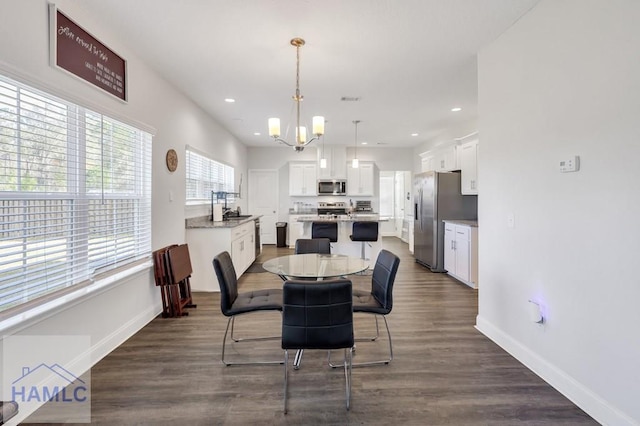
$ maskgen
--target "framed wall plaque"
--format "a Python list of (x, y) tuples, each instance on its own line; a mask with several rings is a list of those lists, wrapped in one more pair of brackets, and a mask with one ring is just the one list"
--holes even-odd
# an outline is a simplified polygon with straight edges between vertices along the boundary
[(63, 70), (97, 87), (123, 101), (127, 102), (127, 90), (126, 61), (120, 56), (106, 46), (59, 10), (54, 4), (49, 4), (50, 32), (50, 58), (52, 66)]

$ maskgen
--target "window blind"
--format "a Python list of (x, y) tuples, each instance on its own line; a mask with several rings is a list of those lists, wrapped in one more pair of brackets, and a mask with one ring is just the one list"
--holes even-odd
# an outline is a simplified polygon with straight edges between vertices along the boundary
[(187, 148), (186, 155), (186, 202), (201, 202), (210, 201), (212, 192), (234, 192), (234, 168), (206, 157)]
[(0, 312), (91, 279), (98, 272), (146, 257), (151, 252), (151, 135), (139, 129), (0, 76)]

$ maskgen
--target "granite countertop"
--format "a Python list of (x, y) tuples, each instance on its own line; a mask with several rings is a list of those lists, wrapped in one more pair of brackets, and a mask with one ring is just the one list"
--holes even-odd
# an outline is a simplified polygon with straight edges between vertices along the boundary
[(252, 215), (247, 217), (239, 218), (231, 218), (231, 219), (219, 222), (214, 222), (210, 220), (210, 215), (191, 218), (185, 219), (185, 228), (188, 229), (200, 228), (221, 229), (226, 229), (233, 228), (246, 223), (252, 221), (261, 217), (261, 215)]
[(473, 227), (478, 227), (478, 221), (476, 220), (470, 220), (448, 219), (444, 219), (443, 222), (446, 222), (459, 225), (463, 225)]
[(366, 221), (370, 221), (385, 222), (389, 220), (386, 218), (379, 218), (379, 216), (375, 214), (368, 214), (364, 215), (337, 215), (337, 217), (321, 215), (316, 215), (304, 216), (297, 219), (298, 222), (312, 222), (316, 221), (331, 222), (345, 222)]

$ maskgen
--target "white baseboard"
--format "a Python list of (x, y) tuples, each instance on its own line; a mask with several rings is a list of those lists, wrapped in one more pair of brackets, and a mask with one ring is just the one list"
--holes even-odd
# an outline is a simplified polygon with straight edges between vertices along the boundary
[(482, 333), (561, 393), (601, 424), (621, 426), (639, 426), (638, 422), (616, 409), (598, 395), (537, 354), (499, 329), (479, 315), (476, 319), (476, 328)]

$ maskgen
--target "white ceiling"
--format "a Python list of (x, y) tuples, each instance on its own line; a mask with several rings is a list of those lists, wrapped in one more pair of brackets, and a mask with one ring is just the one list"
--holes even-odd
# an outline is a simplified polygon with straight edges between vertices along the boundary
[[(362, 120), (358, 127), (358, 142), (368, 142), (370, 146), (405, 147), (418, 145), (459, 124), (475, 119), (477, 115), (477, 77), (476, 54), (483, 46), (494, 40), (540, 0), (170, 0), (84, 0), (83, 4), (125, 40), (127, 45), (152, 67), (190, 97), (247, 146), (271, 146), (275, 144), (268, 136), (267, 121), (268, 117), (281, 117), (283, 134), (288, 124), (294, 122), (292, 96), (295, 90), (295, 48), (288, 43), (294, 37), (305, 38), (306, 44), (301, 50), (300, 89), (304, 98), (302, 116), (309, 128), (312, 115), (323, 115), (327, 121), (325, 140), (327, 144), (353, 145), (355, 141), (353, 120)], [(357, 103), (340, 101), (343, 96), (361, 98)], [(234, 98), (236, 103), (225, 103), (224, 98)], [(463, 108), (459, 113), (450, 112), (453, 107)]]

